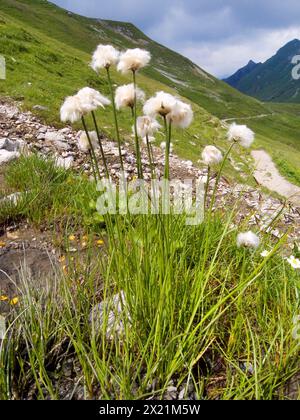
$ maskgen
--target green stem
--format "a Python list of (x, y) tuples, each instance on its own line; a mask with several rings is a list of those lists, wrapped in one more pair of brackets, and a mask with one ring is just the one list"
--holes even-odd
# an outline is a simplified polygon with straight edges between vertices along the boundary
[[(97, 160), (95, 153), (89, 133), (84, 117), (82, 116), (81, 120), (87, 137), (89, 143), (91, 155), (93, 157), (94, 163), (96, 170), (96, 172), (99, 178), (100, 181), (101, 177), (101, 176)], [(95, 179), (96, 181), (97, 183), (97, 179)]]
[(204, 204), (204, 208), (206, 212), (206, 204), (208, 196), (209, 187), (209, 183), (210, 179), (211, 169), (210, 165), (208, 165), (207, 182), (205, 188)]
[(216, 180), (212, 196), (210, 207), (210, 215), (211, 213), (215, 202), (217, 190), (221, 177), (224, 167), (228, 157), (230, 154), (235, 144), (234, 141), (230, 146), (223, 159), (220, 170), (219, 171)]
[(155, 177), (155, 167), (153, 158), (153, 154), (151, 144), (149, 140), (149, 136), (147, 134), (146, 137), (147, 148), (149, 160), (151, 172), (151, 176), (153, 180)]
[(119, 127), (118, 121), (116, 108), (115, 101), (114, 93), (111, 79), (110, 72), (109, 68), (106, 68), (107, 72), (108, 81), (110, 90), (111, 98), (113, 110), (114, 120), (116, 133), (118, 145), (119, 155), (121, 166), (122, 171), (124, 172), (124, 167), (122, 153), (121, 145), (121, 141)]
[(134, 93), (134, 105), (133, 110), (134, 118), (134, 122), (135, 142), (137, 159), (137, 163), (138, 175), (139, 179), (143, 179), (143, 174), (141, 158), (141, 154), (138, 136), (137, 131), (137, 106), (136, 87), (136, 73), (137, 72), (133, 71), (133, 75)]
[(170, 176), (170, 153), (171, 141), (172, 127), (172, 123), (170, 120), (169, 125), (168, 129), (166, 119), (165, 117), (166, 135), (166, 141), (165, 160), (165, 173), (164, 175), (165, 179), (169, 180)]
[(103, 147), (99, 130), (94, 111), (92, 111), (92, 116), (96, 131), (100, 148), (101, 155), (103, 162), (105, 170), (107, 177), (108, 179), (109, 177), (109, 173), (106, 160), (104, 151)]
[(97, 184), (97, 175), (94, 165), (93, 160), (93, 156), (91, 150), (89, 150), (89, 155), (91, 160), (91, 164), (94, 178)]

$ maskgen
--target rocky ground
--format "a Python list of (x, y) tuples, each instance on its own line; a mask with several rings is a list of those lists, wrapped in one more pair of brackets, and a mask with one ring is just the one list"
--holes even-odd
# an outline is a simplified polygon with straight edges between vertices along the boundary
[[(45, 125), (36, 117), (32, 113), (19, 111), (17, 105), (6, 100), (0, 100), (0, 166), (18, 157), (22, 151), (35, 151), (44, 156), (55, 156), (58, 165), (83, 171), (91, 174), (91, 168), (88, 155), (80, 152), (77, 146), (78, 133), (68, 127), (59, 130), (54, 127)], [(217, 196), (217, 206), (221, 207), (225, 205), (229, 206), (240, 198), (240, 204), (237, 208), (237, 213), (239, 220), (252, 215), (250, 224), (257, 225), (263, 230), (268, 220), (282, 207), (284, 201), (262, 193), (259, 187), (255, 188), (240, 184), (231, 184), (224, 177), (219, 184)], [(205, 179), (207, 172), (193, 166), (192, 162), (183, 160), (172, 154), (170, 163), (171, 167), (171, 179), (189, 179), (199, 177)], [(283, 229), (290, 228), (291, 232), (290, 237), (299, 241), (300, 236), (300, 208), (292, 203), (287, 201), (278, 226)], [(103, 147), (107, 157), (109, 170), (113, 177), (117, 177), (120, 171), (120, 167), (117, 144), (103, 137)], [(133, 144), (125, 143), (122, 149), (125, 170), (130, 178), (136, 176), (136, 162), (133, 150)], [(161, 175), (164, 162), (164, 156), (160, 148), (154, 148), (157, 175)], [(144, 166), (145, 180), (151, 179), (146, 150), (143, 151), (142, 161)], [(213, 178), (210, 183), (210, 191), (215, 183)], [(280, 230), (273, 232), (276, 237), (280, 236)]]

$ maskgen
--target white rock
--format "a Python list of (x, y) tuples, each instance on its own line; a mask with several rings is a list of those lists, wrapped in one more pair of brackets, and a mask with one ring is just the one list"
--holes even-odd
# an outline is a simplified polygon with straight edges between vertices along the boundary
[(130, 323), (131, 321), (130, 314), (129, 314), (125, 297), (124, 291), (121, 291), (120, 293), (113, 296), (111, 300), (106, 300), (97, 305), (93, 308), (90, 316), (90, 320), (95, 326), (96, 331), (99, 331), (103, 327), (104, 323), (106, 327), (106, 338), (109, 340), (113, 340), (115, 336), (119, 337), (123, 335), (125, 329), (124, 324), (122, 319), (127, 318)]
[(22, 195), (22, 193), (21, 192), (17, 192), (3, 198), (0, 202), (10, 202), (15, 205), (17, 205), (19, 200), (21, 199)]
[(64, 135), (58, 132), (47, 131), (45, 134), (45, 142), (49, 143), (47, 144), (51, 143), (56, 147), (63, 150), (68, 150), (70, 149), (70, 145), (67, 143), (65, 138)]
[(66, 169), (70, 169), (72, 166), (74, 162), (74, 158), (71, 156), (65, 158), (59, 157), (56, 160), (56, 165), (59, 167)]
[(17, 152), (11, 152), (4, 149), (1, 149), (0, 152), (0, 165), (5, 164), (15, 159), (16, 159), (21, 155)]

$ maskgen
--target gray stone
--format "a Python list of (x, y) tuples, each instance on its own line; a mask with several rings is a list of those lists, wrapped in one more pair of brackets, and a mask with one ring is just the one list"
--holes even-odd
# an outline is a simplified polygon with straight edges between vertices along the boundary
[(57, 135), (56, 139), (55, 136), (51, 137), (52, 138), (51, 142), (49, 139), (50, 137), (49, 135), (47, 139), (47, 134), (46, 132), (45, 141), (46, 141), (48, 145), (53, 144), (51, 145), (61, 150), (70, 150), (70, 146), (69, 144), (65, 142), (64, 137), (63, 140), (60, 140), (61, 136)]
[(44, 111), (48, 111), (49, 109), (48, 107), (40, 105), (36, 105), (32, 108), (35, 110)]

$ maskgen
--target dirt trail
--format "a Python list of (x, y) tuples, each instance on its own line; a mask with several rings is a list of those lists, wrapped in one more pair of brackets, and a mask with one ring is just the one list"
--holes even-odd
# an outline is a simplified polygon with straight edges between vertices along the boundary
[(259, 119), (268, 117), (273, 115), (276, 113), (272, 112), (274, 113), (265, 114), (261, 114), (253, 116), (244, 117), (240, 117), (230, 118), (222, 119), (222, 122), (225, 123), (229, 122), (230, 121), (235, 122), (233, 121), (242, 120), (246, 120)]
[(282, 176), (280, 174), (274, 163), (268, 153), (262, 150), (256, 150), (251, 153), (255, 161), (255, 170), (254, 175), (258, 182), (270, 190), (275, 192), (288, 199), (297, 206), (300, 206), (300, 187), (293, 184), (288, 181)]

